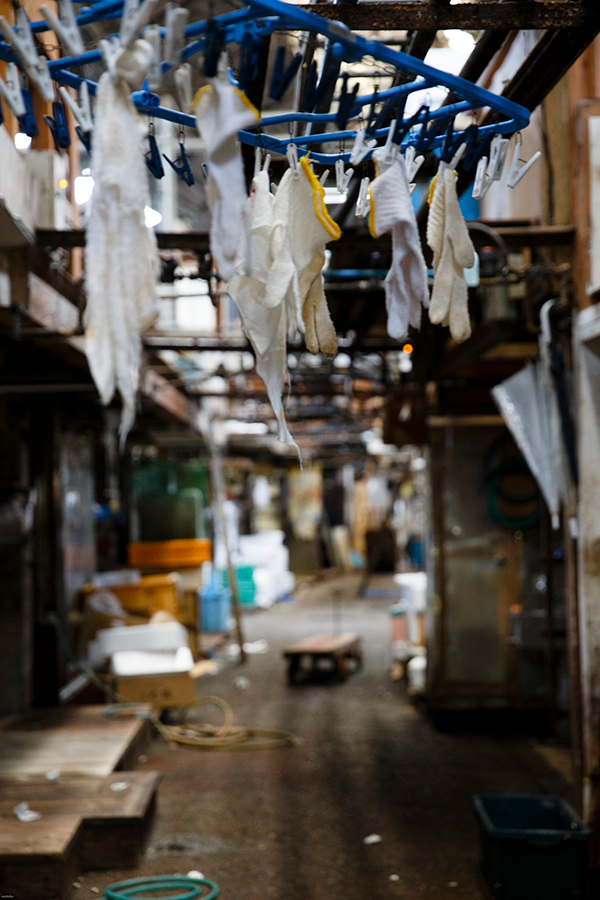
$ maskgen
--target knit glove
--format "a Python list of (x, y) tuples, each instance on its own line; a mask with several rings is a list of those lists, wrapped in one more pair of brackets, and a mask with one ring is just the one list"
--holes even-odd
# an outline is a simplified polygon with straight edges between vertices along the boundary
[(269, 309), (264, 302), (266, 286), (272, 263), (270, 243), (274, 198), (270, 191), (269, 178), (267, 172), (260, 172), (253, 180), (251, 195), (247, 199), (243, 215), (240, 244), (237, 251), (233, 275), (228, 284), (228, 292), (235, 302), (241, 317), (243, 329), (255, 352), (257, 373), (264, 381), (268, 396), (278, 423), (278, 436), (280, 441), (296, 446), (287, 426), (281, 399), (287, 371), (286, 332), (286, 313), (284, 304)]
[(475, 261), (475, 253), (464, 218), (460, 209), (456, 187), (456, 176), (451, 169), (447, 168), (438, 175), (431, 202), (427, 230), (427, 241), (433, 252), (434, 282), (429, 313), (431, 322), (435, 324), (449, 324), (452, 337), (458, 342), (463, 341), (471, 335), (471, 329), (468, 310), (468, 291), (464, 273), (464, 268), (471, 268)]
[(302, 315), (305, 328), (305, 344), (310, 353), (316, 354), (320, 351), (327, 357), (332, 358), (336, 356), (338, 348), (336, 332), (329, 311), (326, 300), (322, 271), (325, 259), (324, 251), (319, 251), (312, 262), (304, 271), (299, 281), (300, 295), (304, 297), (302, 311)]
[(197, 127), (205, 146), (208, 175), (207, 182), (207, 194), (211, 214), (210, 247), (221, 277), (227, 280), (232, 276), (237, 248), (240, 240), (241, 219), (247, 196), (241, 156), (238, 145), (238, 132), (256, 123), (259, 118), (259, 113), (243, 93), (229, 82), (225, 67), (221, 63), (216, 77), (211, 79), (209, 84), (198, 91), (194, 103)]
[[(274, 306), (281, 301), (286, 303), (288, 323), (288, 333), (293, 339), (298, 331), (305, 332), (304, 305), (313, 282), (322, 269), (325, 245), (332, 239), (337, 240), (342, 235), (339, 227), (328, 214), (324, 200), (324, 189), (314, 174), (306, 157), (301, 158), (299, 171), (295, 176), (290, 168), (285, 174), (278, 188), (274, 206), (272, 240), (272, 249), (274, 261), (267, 286), (266, 301), (268, 306)], [(301, 277), (320, 258), (321, 266), (317, 272)], [(322, 320), (322, 306), (325, 301), (324, 293), (318, 302)], [(318, 295), (313, 294), (312, 305)]]
[(392, 238), (392, 264), (385, 280), (386, 305), (388, 316), (388, 334), (394, 338), (402, 338), (407, 335), (409, 325), (419, 329), (421, 320), (421, 306), (429, 306), (429, 296), (426, 265), (423, 256), (403, 158), (399, 154), (391, 163), (386, 161), (386, 148), (380, 148), (372, 153), (379, 173), (370, 186), (370, 205), (369, 227), (372, 236), (377, 237), (391, 230)]

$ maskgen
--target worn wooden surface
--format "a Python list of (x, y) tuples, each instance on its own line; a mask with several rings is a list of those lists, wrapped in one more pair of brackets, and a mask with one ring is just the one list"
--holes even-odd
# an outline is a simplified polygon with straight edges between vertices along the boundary
[[(150, 726), (147, 720), (106, 717), (102, 706), (40, 710), (0, 721), (0, 888), (22, 900), (55, 900), (66, 897), (77, 874), (80, 870), (132, 866), (137, 864), (143, 851), (153, 820), (159, 776), (154, 772), (112, 771), (126, 763), (135, 764)], [(14, 806), (23, 801), (43, 816), (34, 822), (20, 822), (13, 813)], [(46, 775), (53, 768), (60, 772), (59, 781), (49, 781)], [(117, 782), (125, 786), (119, 790), (112, 789)]]
[(346, 653), (355, 647), (359, 641), (359, 636), (354, 633), (344, 633), (339, 635), (323, 634), (314, 634), (286, 647), (283, 652), (286, 657), (303, 654), (320, 655), (337, 655)]
[(148, 723), (142, 719), (106, 717), (102, 706), (79, 707), (35, 710), (22, 716), (0, 721), (0, 779), (38, 776), (57, 768), (65, 777), (78, 776), (106, 777), (128, 760), (130, 746), (139, 744), (140, 737), (148, 734)]

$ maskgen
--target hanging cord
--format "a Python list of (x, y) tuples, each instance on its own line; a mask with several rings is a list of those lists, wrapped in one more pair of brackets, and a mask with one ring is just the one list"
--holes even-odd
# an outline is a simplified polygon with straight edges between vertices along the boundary
[[(137, 878), (109, 885), (105, 889), (105, 900), (130, 900), (130, 898), (143, 899), (140, 895), (151, 895), (151, 900), (195, 900), (199, 898), (203, 900), (215, 900), (219, 895), (219, 888), (217, 884), (207, 879), (193, 879), (186, 876), (172, 875), (174, 876), (153, 876)], [(157, 896), (156, 891), (161, 890), (171, 892), (178, 889), (184, 889), (185, 892), (176, 894), (170, 893)], [(202, 894), (202, 886), (209, 889), (207, 893)]]
[(167, 742), (193, 747), (203, 750), (239, 751), (246, 750), (271, 749), (294, 745), (294, 737), (290, 733), (272, 729), (252, 729), (233, 724), (233, 711), (227, 702), (221, 698), (212, 695), (198, 698), (180, 709), (184, 718), (190, 710), (206, 705), (216, 706), (223, 711), (224, 722), (220, 727), (205, 723), (200, 724), (187, 722), (172, 726), (167, 726), (159, 723), (158, 730)]

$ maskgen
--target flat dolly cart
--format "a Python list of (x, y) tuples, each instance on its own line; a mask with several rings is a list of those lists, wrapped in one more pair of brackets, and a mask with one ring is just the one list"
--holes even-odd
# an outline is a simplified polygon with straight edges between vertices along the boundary
[(283, 652), (283, 656), (288, 662), (287, 680), (291, 685), (297, 682), (301, 673), (314, 674), (327, 669), (341, 681), (346, 679), (351, 670), (355, 671), (361, 667), (363, 659), (361, 645), (359, 636), (354, 633), (343, 633), (338, 635), (328, 634), (314, 634), (286, 647)]

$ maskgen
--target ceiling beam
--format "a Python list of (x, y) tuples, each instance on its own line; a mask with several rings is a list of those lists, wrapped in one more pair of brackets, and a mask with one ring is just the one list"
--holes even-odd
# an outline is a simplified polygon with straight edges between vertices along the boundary
[(570, 29), (593, 28), (600, 20), (600, 11), (583, 2), (559, 0), (529, 0), (505, 3), (500, 0), (486, 0), (482, 2), (468, 2), (445, 6), (431, 0), (405, 0), (401, 2), (390, 0), (390, 2), (361, 2), (354, 4), (329, 3), (319, 2), (310, 5), (310, 11), (328, 19), (341, 21), (353, 30), (386, 30), (395, 31), (414, 30), (433, 31), (445, 29), (482, 30), (555, 29)]

